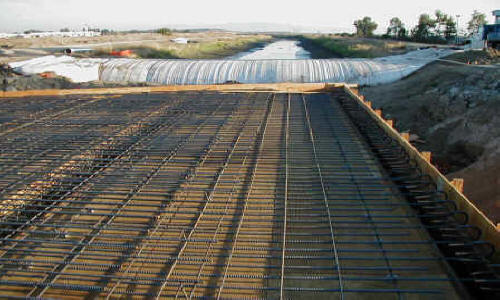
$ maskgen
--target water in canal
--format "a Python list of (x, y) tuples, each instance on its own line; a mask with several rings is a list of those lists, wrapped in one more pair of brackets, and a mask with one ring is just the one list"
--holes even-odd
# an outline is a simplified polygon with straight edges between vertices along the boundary
[(255, 48), (245, 52), (242, 52), (228, 58), (226, 59), (237, 60), (251, 60), (274, 59), (311, 59), (311, 53), (307, 51), (299, 45), (299, 41), (293, 40), (280, 40), (266, 45), (263, 47)]

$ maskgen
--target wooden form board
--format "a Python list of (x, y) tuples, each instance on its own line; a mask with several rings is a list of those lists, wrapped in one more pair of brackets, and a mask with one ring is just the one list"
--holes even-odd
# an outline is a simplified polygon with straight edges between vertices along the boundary
[(372, 109), (370, 101), (365, 101), (363, 97), (358, 94), (356, 86), (345, 86), (344, 89), (372, 118), (386, 133), (397, 141), (405, 150), (408, 154), (416, 163), (418, 167), (423, 173), (428, 175), (433, 179), (436, 184), (438, 189), (446, 194), (450, 200), (454, 201), (459, 209), (467, 213), (469, 218), (469, 224), (474, 225), (481, 229), (482, 233), (481, 239), (494, 245), (496, 249), (500, 250), (500, 224), (495, 225), (491, 220), (462, 193), (463, 189), (463, 180), (457, 180), (449, 181), (430, 161), (430, 152), (421, 152), (409, 142), (409, 137), (407, 133), (400, 133), (392, 127), (392, 120), (385, 120), (382, 116), (381, 111)]
[(52, 96), (75, 95), (88, 95), (121, 94), (144, 93), (166, 92), (189, 91), (207, 91), (230, 92), (271, 92), (285, 93), (325, 92), (337, 88), (342, 88), (347, 85), (340, 83), (272, 83), (270, 84), (234, 84), (212, 85), (187, 85), (165, 86), (131, 87), (107, 88), (85, 89), (68, 89), (36, 90), (22, 91), (0, 92), (0, 98), (10, 98), (36, 96)]

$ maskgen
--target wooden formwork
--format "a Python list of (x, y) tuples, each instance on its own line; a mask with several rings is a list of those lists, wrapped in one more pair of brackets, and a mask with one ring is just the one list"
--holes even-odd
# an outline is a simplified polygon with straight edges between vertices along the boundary
[(495, 224), (471, 201), (463, 194), (463, 186), (466, 182), (459, 178), (450, 180), (443, 175), (431, 162), (431, 152), (421, 152), (409, 142), (409, 133), (399, 133), (393, 126), (393, 121), (384, 119), (381, 110), (373, 109), (370, 101), (359, 94), (358, 90), (356, 86), (345, 86), (344, 89), (373, 119), (386, 133), (397, 141), (406, 151), (411, 159), (415, 161), (423, 174), (427, 174), (436, 182), (438, 189), (446, 194), (450, 200), (454, 201), (459, 209), (467, 213), (469, 217), (469, 223), (476, 226), (482, 230), (482, 239), (494, 245), (496, 249), (500, 249), (500, 224)]
[(52, 96), (75, 95), (107, 95), (111, 94), (116, 95), (138, 93), (178, 92), (187, 91), (206, 91), (229, 92), (260, 92), (293, 93), (322, 92), (326, 92), (338, 88), (342, 88), (345, 86), (356, 86), (339, 83), (271, 83), (269, 84), (233, 84), (211, 85), (188, 85), (166, 86), (132, 87), (106, 88), (84, 89), (54, 89), (40, 90), (18, 91), (0, 92), (0, 98), (13, 98), (35, 96)]

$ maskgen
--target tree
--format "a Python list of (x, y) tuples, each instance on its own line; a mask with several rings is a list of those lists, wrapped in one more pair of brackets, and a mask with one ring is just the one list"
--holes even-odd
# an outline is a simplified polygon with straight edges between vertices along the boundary
[(474, 34), (478, 32), (480, 27), (486, 24), (487, 24), (486, 17), (486, 15), (477, 11), (476, 9), (472, 14), (471, 19), (468, 23), (468, 27), (467, 28), (470, 34)]
[(419, 21), (417, 26), (412, 30), (412, 37), (417, 41), (421, 42), (425, 42), (429, 40), (429, 39), (432, 35), (432, 29), (435, 28), (436, 24), (436, 20), (432, 19), (428, 14), (421, 14), (419, 17)]
[(60, 29), (60, 32), (70, 32), (70, 29), (68, 28), (64, 28)]
[(43, 31), (35, 29), (32, 29), (24, 31), (24, 35), (25, 34), (39, 33), (43, 32)]
[(114, 34), (113, 30), (107, 29), (102, 29), (101, 32), (102, 35), (110, 35)]
[(443, 32), (442, 27), (446, 27), (447, 22), (450, 17), (446, 14), (439, 10), (436, 10), (435, 13), (435, 20), (434, 18), (435, 25), (435, 29), (436, 35), (440, 37), (440, 35), (441, 37)]
[(167, 28), (161, 28), (157, 30), (157, 34), (158, 33), (162, 35), (171, 35), (172, 33), (171, 29)]
[(389, 27), (387, 29), (387, 35), (394, 38), (401, 39), (405, 38), (406, 36), (406, 31), (405, 26), (402, 22), (398, 17), (393, 17), (390, 21)]
[(356, 28), (356, 35), (363, 37), (368, 37), (373, 36), (373, 32), (377, 29), (378, 25), (369, 17), (364, 17), (363, 19), (357, 20), (353, 23)]
[[(398, 33), (398, 39), (407, 39), (408, 37), (408, 33), (406, 28), (405, 27), (402, 27)], [(404, 26), (404, 24), (402, 25)]]
[(457, 32), (457, 25), (453, 18), (451, 17), (449, 17), (446, 22), (445, 26), (444, 36), (446, 40), (450, 40), (456, 36)]

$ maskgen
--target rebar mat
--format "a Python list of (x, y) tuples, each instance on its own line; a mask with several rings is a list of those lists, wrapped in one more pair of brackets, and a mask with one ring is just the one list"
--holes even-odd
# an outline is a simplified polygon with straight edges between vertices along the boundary
[(393, 179), (384, 169), (337, 99), (338, 94), (202, 93), (186, 92), (93, 97), (75, 96), (0, 100), (0, 197), (1, 201), (0, 294), (13, 297), (69, 298), (221, 298), (368, 299), (460, 299), (462, 277), (458, 278)]

